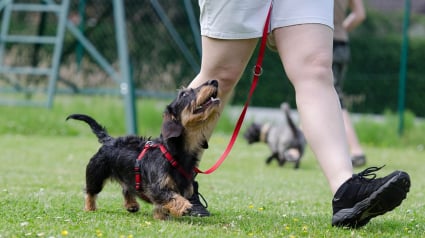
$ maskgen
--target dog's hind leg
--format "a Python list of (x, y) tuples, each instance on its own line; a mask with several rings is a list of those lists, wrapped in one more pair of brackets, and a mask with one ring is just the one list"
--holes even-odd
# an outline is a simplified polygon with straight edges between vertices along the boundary
[(96, 195), (91, 195), (87, 193), (86, 194), (85, 199), (85, 203), (84, 210), (87, 211), (95, 211), (96, 209)]
[(278, 165), (281, 167), (283, 167), (286, 162), (286, 159), (284, 158), (278, 158)]
[(294, 169), (299, 169), (300, 165), (300, 159), (299, 159), (297, 160), (296, 160), (295, 164)]
[(129, 191), (125, 184), (121, 184), (122, 188), (123, 188), (122, 192), (124, 197), (124, 205), (128, 212), (135, 212), (139, 211), (139, 205), (136, 199), (136, 196)]
[(103, 188), (105, 180), (110, 176), (110, 170), (106, 168), (105, 163), (100, 163), (100, 159), (96, 154), (90, 161), (86, 168), (86, 186), (85, 190), (86, 194), (85, 199), (85, 205), (84, 209), (87, 211), (92, 211), (96, 210), (96, 200), (97, 194), (99, 194)]
[(277, 158), (277, 153), (274, 153), (270, 155), (266, 160), (266, 164), (270, 164), (273, 159), (276, 158)]

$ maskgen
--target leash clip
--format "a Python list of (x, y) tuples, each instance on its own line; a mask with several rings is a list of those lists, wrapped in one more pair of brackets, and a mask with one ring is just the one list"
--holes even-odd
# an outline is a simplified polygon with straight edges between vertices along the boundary
[(153, 141), (146, 141), (144, 148), (145, 147), (146, 148), (151, 147), (155, 144), (154, 143)]
[(261, 76), (263, 73), (263, 68), (259, 65), (258, 64), (254, 66), (253, 69), (253, 75), (259, 77), (257, 76)]

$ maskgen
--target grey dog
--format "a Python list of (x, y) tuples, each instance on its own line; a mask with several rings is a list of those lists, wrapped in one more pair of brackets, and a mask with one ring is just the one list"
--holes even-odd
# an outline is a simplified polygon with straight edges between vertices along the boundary
[(287, 160), (295, 163), (294, 169), (298, 169), (300, 165), (300, 161), (304, 153), (307, 143), (303, 133), (295, 123), (291, 116), (289, 104), (285, 102), (280, 105), (280, 109), (284, 112), (284, 119), (282, 123), (277, 126), (266, 123), (262, 124), (254, 122), (247, 130), (244, 135), (244, 137), (248, 142), (250, 144), (257, 142), (263, 142), (268, 145), (272, 153), (266, 160), (267, 164), (271, 163), (273, 159), (276, 159), (279, 165), (283, 166)]

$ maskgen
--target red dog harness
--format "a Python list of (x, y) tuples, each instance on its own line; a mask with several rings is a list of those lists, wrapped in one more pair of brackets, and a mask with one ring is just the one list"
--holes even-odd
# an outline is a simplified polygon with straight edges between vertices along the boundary
[(184, 176), (189, 180), (192, 180), (193, 176), (185, 171), (172, 156), (167, 150), (164, 145), (159, 143), (155, 143), (151, 141), (147, 141), (143, 149), (139, 155), (136, 161), (136, 164), (134, 168), (135, 176), (135, 184), (136, 190), (140, 191), (141, 189), (141, 182), (142, 180), (140, 170), (140, 164), (141, 160), (147, 152), (150, 149), (155, 148), (159, 148), (164, 156), (169, 161), (171, 165), (175, 168)]

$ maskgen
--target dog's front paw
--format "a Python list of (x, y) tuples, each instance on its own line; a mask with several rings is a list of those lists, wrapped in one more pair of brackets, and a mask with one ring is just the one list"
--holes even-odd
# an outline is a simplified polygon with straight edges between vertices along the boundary
[(193, 205), (189, 203), (190, 204), (189, 206), (185, 206), (185, 208), (183, 208), (181, 216), (192, 216), (192, 207)]
[(124, 193), (124, 205), (127, 211), (130, 212), (135, 212), (139, 211), (139, 205), (136, 199), (136, 197), (132, 194), (125, 190), (124, 189), (123, 195)]
[(175, 217), (180, 217), (191, 212), (192, 205), (188, 200), (183, 197), (179, 195), (177, 195), (162, 207), (164, 208), (162, 209), (169, 211), (169, 214)]
[(139, 205), (138, 203), (134, 203), (136, 204), (126, 205), (126, 208), (129, 213), (130, 212), (135, 213), (133, 212), (138, 212), (139, 210)]
[(162, 206), (158, 205), (155, 205), (153, 212), (153, 215), (154, 219), (161, 220), (165, 220), (169, 218), (169, 216), (168, 211), (164, 210)]
[(125, 207), (128, 212), (133, 212), (131, 213), (139, 211), (139, 205), (135, 199), (136, 198), (131, 198), (133, 199), (126, 199), (125, 203), (124, 204)]

